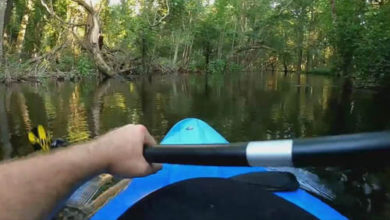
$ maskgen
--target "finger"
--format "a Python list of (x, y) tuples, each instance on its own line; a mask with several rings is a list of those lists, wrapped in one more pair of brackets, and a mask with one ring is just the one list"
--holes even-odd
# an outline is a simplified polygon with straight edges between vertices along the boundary
[[(153, 146), (157, 144), (155, 140), (149, 133), (150, 132), (146, 132), (145, 137), (145, 141), (144, 141), (146, 146)], [(145, 161), (149, 164), (153, 171), (153, 173), (154, 173), (161, 169), (162, 168), (162, 164), (156, 164), (158, 163), (152, 164), (145, 160), (147, 159), (144, 156)]]
[(144, 143), (148, 146), (153, 146), (157, 144), (157, 143), (150, 133), (149, 133), (147, 129), (145, 132), (144, 141)]
[(156, 172), (162, 169), (162, 164), (158, 163), (152, 163), (151, 166), (154, 172)]
[(161, 169), (161, 165), (155, 164), (157, 165), (152, 164), (148, 164), (146, 165), (145, 163), (145, 166), (141, 166), (143, 167), (138, 170), (143, 170), (140, 173), (141, 176), (145, 176), (150, 175), (155, 173)]
[(160, 170), (162, 169), (162, 164), (150, 164), (148, 167), (147, 171), (148, 175), (156, 173)]

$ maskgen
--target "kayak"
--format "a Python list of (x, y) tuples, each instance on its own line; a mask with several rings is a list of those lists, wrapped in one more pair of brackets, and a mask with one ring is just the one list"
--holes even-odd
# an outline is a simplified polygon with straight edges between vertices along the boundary
[[(267, 168), (259, 167), (232, 167), (210, 166), (178, 165), (174, 164), (164, 164), (162, 170), (155, 174), (145, 177), (133, 179), (128, 188), (123, 191), (105, 205), (90, 218), (96, 220), (104, 220), (117, 219), (130, 208), (143, 198), (155, 191), (178, 182), (185, 180), (202, 177), (219, 178), (228, 178), (242, 174), (257, 172), (269, 172)], [(185, 144), (219, 144), (228, 143), (228, 141), (204, 121), (194, 118), (187, 118), (174, 125), (166, 135), (161, 143), (162, 145)], [(273, 192), (273, 194), (291, 203), (317, 218), (322, 219), (348, 219), (324, 202), (302, 189), (298, 189), (294, 191), (280, 192)]]

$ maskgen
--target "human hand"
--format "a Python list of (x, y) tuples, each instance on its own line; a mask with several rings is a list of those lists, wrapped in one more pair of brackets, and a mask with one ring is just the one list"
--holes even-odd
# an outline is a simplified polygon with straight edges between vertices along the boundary
[(130, 177), (136, 177), (145, 176), (156, 172), (162, 168), (161, 164), (151, 164), (147, 162), (143, 155), (144, 144), (150, 146), (157, 144), (144, 125), (127, 125), (116, 129), (98, 138), (97, 143), (101, 157), (106, 161), (108, 173), (115, 175)]

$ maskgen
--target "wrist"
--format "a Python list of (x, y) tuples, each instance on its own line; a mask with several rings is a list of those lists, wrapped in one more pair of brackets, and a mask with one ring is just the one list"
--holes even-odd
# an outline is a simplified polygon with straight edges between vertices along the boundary
[(108, 170), (109, 164), (109, 158), (108, 154), (104, 151), (104, 144), (102, 144), (100, 138), (99, 139), (95, 139), (85, 144), (85, 146), (78, 146), (78, 148), (83, 152), (80, 152), (80, 154), (84, 155), (85, 160), (89, 162), (95, 170), (95, 172), (100, 173), (106, 172)]

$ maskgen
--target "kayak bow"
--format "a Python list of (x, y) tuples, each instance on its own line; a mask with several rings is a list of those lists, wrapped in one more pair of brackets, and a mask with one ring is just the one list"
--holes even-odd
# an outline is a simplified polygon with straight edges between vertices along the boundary
[[(90, 219), (95, 220), (109, 220), (118, 218), (130, 208), (134, 206), (139, 201), (153, 192), (172, 184), (185, 180), (201, 177), (206, 177), (229, 178), (233, 176), (255, 172), (267, 172), (268, 170), (262, 167), (240, 167), (206, 166), (180, 165), (174, 164), (164, 164), (162, 170), (155, 174), (146, 177), (138, 178), (134, 178), (128, 188), (122, 192), (103, 207)], [(190, 118), (181, 121), (174, 125), (166, 135), (161, 143), (163, 146), (180, 145), (197, 145), (224, 144), (228, 144), (227, 140), (206, 123), (198, 119)], [(343, 220), (347, 218), (319, 199), (302, 189), (295, 190), (297, 191), (279, 192), (272, 192), (277, 196), (295, 205), (316, 217), (321, 219)]]

